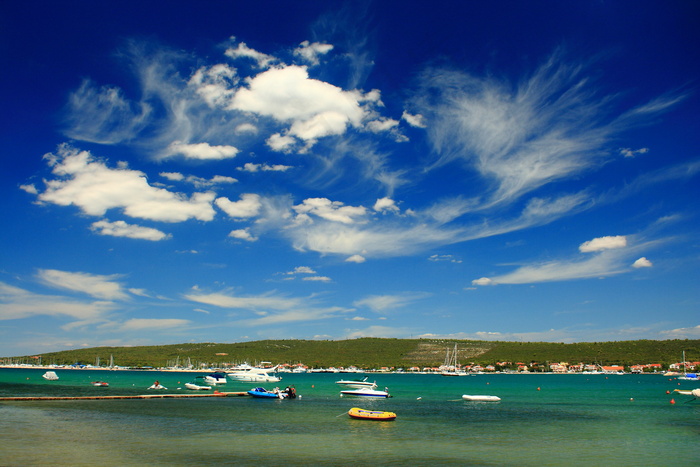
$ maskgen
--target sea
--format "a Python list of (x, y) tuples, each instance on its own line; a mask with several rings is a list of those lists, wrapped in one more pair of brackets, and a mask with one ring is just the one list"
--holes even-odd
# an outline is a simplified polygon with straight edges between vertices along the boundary
[[(0, 465), (5, 466), (216, 466), (319, 465), (342, 466), (429, 466), (699, 466), (700, 462), (700, 401), (673, 391), (699, 388), (700, 383), (661, 375), (547, 374), (491, 374), (449, 377), (426, 374), (381, 374), (289, 373), (278, 383), (261, 385), (269, 388), (293, 385), (300, 397), (290, 400), (225, 397), (97, 400), (56, 400), (14, 401), (0, 400)], [(157, 380), (168, 389), (159, 393), (186, 394), (185, 384), (203, 373), (152, 371), (56, 369), (59, 381), (44, 381), (42, 369), (4, 368), (0, 370), (0, 397), (133, 395), (154, 394), (147, 388)], [(393, 396), (386, 399), (341, 397), (337, 380), (366, 377)], [(346, 414), (351, 407), (396, 412), (396, 421), (353, 420)], [(230, 382), (216, 389), (223, 392), (243, 392), (261, 384)], [(470, 402), (462, 399), (462, 394), (499, 396), (501, 402)], [(107, 381), (110, 387), (94, 387), (92, 381)]]

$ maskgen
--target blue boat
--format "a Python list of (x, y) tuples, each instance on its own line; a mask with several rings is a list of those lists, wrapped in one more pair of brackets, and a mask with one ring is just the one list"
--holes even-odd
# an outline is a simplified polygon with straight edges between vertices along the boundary
[(289, 398), (296, 398), (296, 393), (294, 387), (289, 387), (282, 391), (277, 388), (276, 387), (273, 391), (269, 391), (262, 387), (258, 387), (246, 392), (251, 396), (259, 398), (276, 398), (280, 399)]

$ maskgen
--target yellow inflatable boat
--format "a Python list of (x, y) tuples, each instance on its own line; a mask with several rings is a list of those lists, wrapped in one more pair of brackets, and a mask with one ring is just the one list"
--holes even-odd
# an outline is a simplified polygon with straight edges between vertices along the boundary
[(355, 407), (356, 408), (352, 408), (348, 411), (348, 415), (352, 418), (365, 420), (384, 421), (391, 421), (396, 419), (396, 414), (392, 412), (382, 411), (371, 411)]

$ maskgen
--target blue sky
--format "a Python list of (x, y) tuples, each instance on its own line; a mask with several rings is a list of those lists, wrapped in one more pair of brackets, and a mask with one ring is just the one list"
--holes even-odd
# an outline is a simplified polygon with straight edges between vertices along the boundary
[(700, 338), (699, 250), (698, 237), (700, 13), (696, 2), (298, 2), (8, 2), (0, 4), (2, 215), (0, 266), (0, 356), (20, 355), (83, 347), (285, 339), (343, 339), (367, 336), (569, 342), (645, 339)]

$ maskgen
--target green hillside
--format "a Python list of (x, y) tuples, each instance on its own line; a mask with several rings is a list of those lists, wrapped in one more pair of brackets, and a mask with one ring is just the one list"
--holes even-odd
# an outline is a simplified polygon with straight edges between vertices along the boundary
[(134, 367), (161, 367), (187, 364), (217, 367), (244, 362), (301, 363), (313, 368), (348, 366), (353, 365), (365, 369), (386, 367), (403, 368), (431, 366), (439, 366), (444, 360), (446, 350), (457, 344), (460, 363), (495, 364), (499, 362), (548, 363), (554, 362), (612, 364), (630, 365), (635, 364), (660, 363), (666, 368), (668, 364), (679, 362), (684, 350), (688, 361), (700, 361), (700, 340), (646, 340), (566, 344), (560, 343), (417, 339), (360, 338), (351, 340), (267, 340), (226, 344), (216, 343), (181, 344), (157, 346), (123, 347), (98, 347), (0, 359), (3, 363), (82, 364), (94, 364), (98, 361), (105, 366), (113, 357), (115, 365)]

